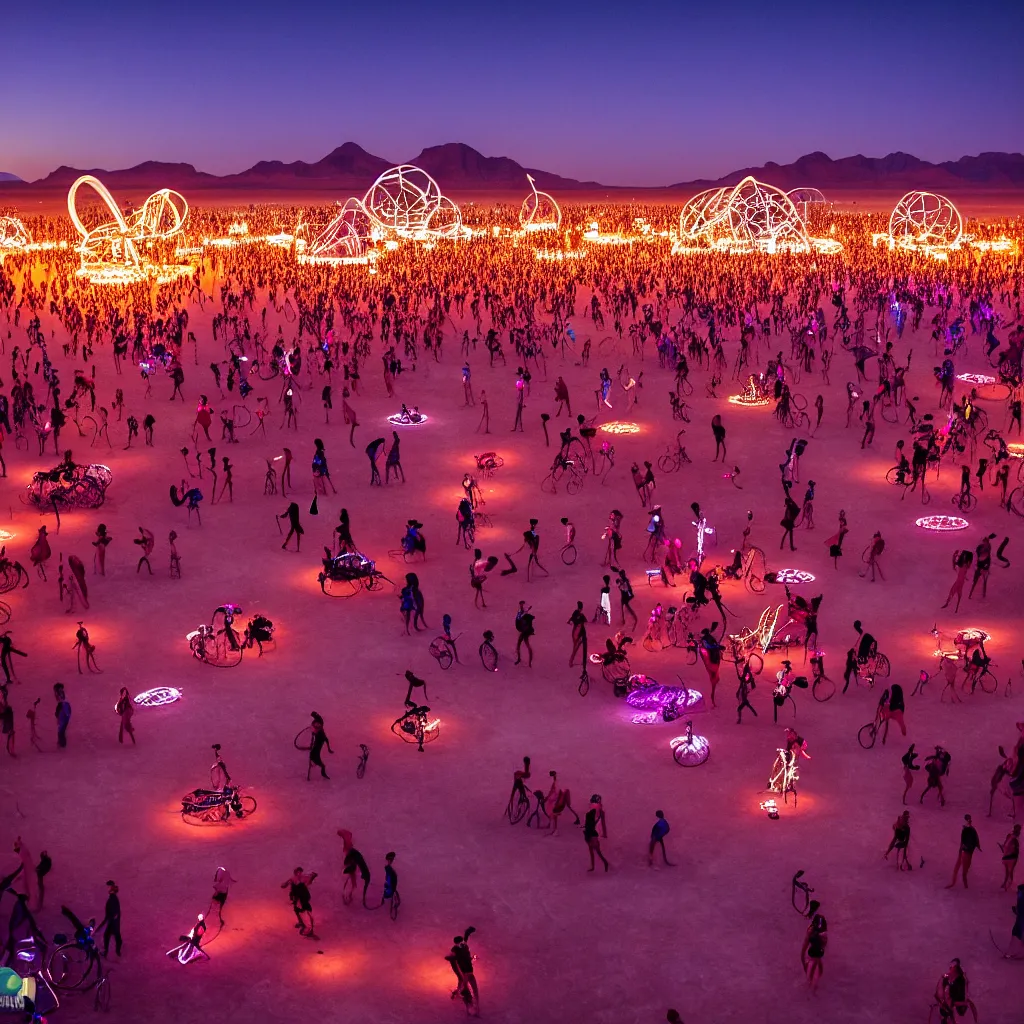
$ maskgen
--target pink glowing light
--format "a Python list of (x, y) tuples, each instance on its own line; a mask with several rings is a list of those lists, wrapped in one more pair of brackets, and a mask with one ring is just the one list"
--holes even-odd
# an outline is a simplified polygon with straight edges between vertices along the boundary
[(961, 517), (946, 515), (933, 515), (920, 518), (915, 521), (915, 525), (926, 530), (941, 532), (959, 531), (968, 528), (970, 524), (967, 520)]

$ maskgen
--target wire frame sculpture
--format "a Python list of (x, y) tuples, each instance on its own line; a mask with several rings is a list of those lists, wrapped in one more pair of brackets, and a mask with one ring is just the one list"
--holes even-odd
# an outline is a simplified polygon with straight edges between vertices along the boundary
[(728, 252), (837, 251), (842, 247), (836, 240), (811, 238), (804, 222), (791, 198), (782, 190), (747, 176), (735, 186), (706, 190), (691, 198), (685, 205), (680, 215), (678, 240), (675, 247), (676, 252), (710, 248)]
[(827, 203), (825, 196), (819, 189), (812, 187), (799, 187), (790, 190), (787, 194), (806, 222), (808, 215), (808, 207), (812, 205), (823, 205)]
[[(361, 200), (350, 197), (340, 208), (334, 219), (307, 245), (299, 238), (299, 261), (305, 263), (351, 264), (368, 262), (367, 245), (371, 238), (374, 228), (373, 222)], [(296, 230), (296, 237), (300, 235), (301, 225)]]
[(919, 249), (935, 252), (958, 248), (963, 238), (963, 223), (961, 215), (950, 199), (938, 194), (922, 191), (912, 191), (904, 195), (895, 206), (890, 217), (887, 242), (891, 248)]
[(562, 222), (562, 214), (559, 206), (555, 199), (548, 193), (538, 190), (533, 176), (526, 174), (531, 187), (531, 192), (523, 201), (519, 217), (521, 228), (526, 231), (541, 231), (558, 230)]
[[(81, 253), (81, 266), (77, 274), (97, 284), (126, 284), (152, 277), (162, 282), (191, 271), (191, 267), (156, 264), (139, 254), (139, 245), (170, 239), (181, 232), (188, 213), (188, 206), (183, 196), (171, 189), (163, 189), (150, 196), (139, 210), (126, 218), (105, 186), (93, 175), (83, 175), (73, 183), (68, 194), (68, 208), (71, 219), (82, 238), (77, 250)], [(112, 218), (91, 228), (87, 227), (78, 208), (78, 192), (84, 187), (92, 188)]]
[(442, 194), (436, 181), (425, 171), (413, 165), (406, 164), (391, 168), (380, 175), (364, 196), (362, 203), (375, 229), (383, 239), (429, 240), (458, 237), (462, 232), (461, 212), (456, 204)]
[(15, 250), (24, 250), (31, 244), (32, 240), (30, 234), (21, 221), (16, 218), (4, 215), (0, 220), (0, 249)]

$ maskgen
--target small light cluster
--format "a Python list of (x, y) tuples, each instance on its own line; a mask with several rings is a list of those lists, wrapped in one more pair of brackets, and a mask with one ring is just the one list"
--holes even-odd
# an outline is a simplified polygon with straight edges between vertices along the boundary
[(773, 573), (769, 575), (775, 578), (771, 579), (766, 575), (766, 581), (791, 586), (814, 582), (816, 577), (812, 573), (802, 570), (789, 568), (785, 568)]
[(637, 434), (641, 432), (641, 428), (637, 423), (628, 421), (611, 421), (601, 425), (600, 430), (606, 433), (617, 435)]
[(916, 519), (915, 525), (925, 530), (944, 532), (959, 531), (969, 527), (969, 523), (965, 518), (948, 515), (932, 515)]

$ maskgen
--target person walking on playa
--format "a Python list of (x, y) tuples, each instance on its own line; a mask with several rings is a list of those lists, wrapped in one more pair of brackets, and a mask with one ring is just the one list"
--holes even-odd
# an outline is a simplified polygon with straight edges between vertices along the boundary
[(135, 709), (127, 688), (121, 687), (115, 707), (115, 712), (119, 717), (120, 721), (118, 738), (118, 742), (122, 744), (126, 732), (129, 736), (134, 746), (136, 742), (132, 719)]
[(655, 816), (656, 820), (652, 828), (648, 851), (648, 865), (653, 867), (655, 849), (660, 847), (664, 863), (669, 866), (674, 866), (667, 858), (664, 840), (670, 829), (669, 825), (662, 810), (655, 810)]
[(968, 888), (968, 874), (974, 853), (981, 852), (980, 841), (977, 831), (973, 828), (971, 815), (967, 814), (964, 818), (964, 825), (961, 831), (960, 845), (957, 859), (954, 868), (951, 883), (945, 888), (953, 888), (962, 869), (962, 878), (964, 889)]

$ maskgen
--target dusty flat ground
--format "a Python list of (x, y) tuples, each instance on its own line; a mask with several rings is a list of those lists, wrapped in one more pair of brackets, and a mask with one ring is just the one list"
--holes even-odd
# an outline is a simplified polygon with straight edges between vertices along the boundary
[[(658, 1022), (673, 1004), (688, 1022), (924, 1022), (935, 981), (953, 955), (963, 959), (983, 1021), (1004, 1024), (1020, 1021), (1021, 964), (1001, 961), (988, 934), (1008, 935), (1010, 897), (999, 890), (998, 847), (1010, 825), (1004, 800), (987, 819), (988, 779), (1022, 712), (1019, 567), (1023, 531), (986, 490), (965, 534), (940, 536), (914, 528), (920, 507), (883, 482), (901, 429), (880, 421), (874, 447), (861, 451), (859, 431), (845, 429), (844, 384), (854, 373), (837, 354), (830, 387), (801, 381), (797, 392), (825, 395), (825, 419), (802, 460), (801, 479), (817, 481), (816, 530), (798, 533), (797, 553), (778, 555), (782, 505), (777, 466), (791, 437), (765, 410), (746, 410), (706, 397), (698, 372), (686, 442), (693, 464), (657, 483), (670, 533), (692, 545), (689, 502), (700, 501), (718, 532), (718, 559), (727, 560), (751, 508), (755, 539), (771, 562), (816, 573), (828, 673), (838, 681), (856, 617), (877, 637), (908, 697), (908, 736), (864, 752), (855, 734), (872, 717), (878, 694), (858, 687), (822, 706), (800, 693), (796, 721), (814, 759), (802, 765), (799, 804), (771, 822), (757, 807), (783, 728), (772, 724), (767, 669), (754, 698), (760, 716), (737, 727), (727, 666), (717, 708), (693, 719), (713, 750), (705, 767), (681, 770), (668, 747), (679, 725), (636, 726), (597, 675), (586, 698), (578, 696), (565, 622), (578, 598), (592, 611), (603, 574), (601, 531), (612, 506), (625, 511), (623, 562), (635, 583), (639, 615), (679, 593), (644, 584), (645, 522), (627, 471), (632, 460), (658, 459), (679, 427), (667, 414), (668, 373), (619, 349), (597, 354), (585, 369), (555, 356), (534, 378), (524, 433), (512, 435), (514, 359), (491, 370), (482, 347), (471, 356), (475, 385), (490, 395), (492, 436), (475, 435), (480, 408), (463, 409), (457, 345), (399, 378), (397, 399), (387, 400), (377, 365), (367, 365), (354, 450), (337, 411), (326, 426), (316, 387), (301, 395), (298, 432), (282, 432), (278, 382), (258, 385), (273, 405), (266, 439), (241, 430), (239, 445), (215, 444), (235, 465), (234, 501), (212, 504), (206, 477), (201, 528), (168, 502), (167, 486), (180, 481), (199, 392), (225, 411), (206, 365), (224, 354), (211, 335), (208, 309), (192, 309), (199, 364), (185, 363), (187, 403), (168, 402), (172, 384), (160, 376), (149, 400), (130, 365), (116, 379), (108, 349), (96, 352), (102, 403), (122, 386), (130, 413), (156, 415), (156, 445), (123, 451), (124, 425), (112, 427), (113, 450), (65, 433), (78, 461), (105, 461), (115, 476), (103, 509), (41, 519), (18, 499), (34, 469), (56, 462), (5, 446), (9, 477), (0, 483), (10, 553), (25, 562), (38, 525), (49, 524), (53, 550), (91, 562), (90, 539), (101, 520), (113, 535), (105, 579), (89, 575), (91, 608), (85, 614), (103, 674), (78, 676), (72, 649), (75, 618), (59, 609), (53, 577), (9, 596), (20, 683), (10, 689), (18, 721), (18, 758), (4, 764), (4, 844), (18, 835), (54, 859), (42, 929), (59, 930), (58, 903), (101, 915), (107, 877), (120, 882), (126, 954), (114, 962), (112, 1021), (178, 1022), (319, 1019), (388, 1022), (460, 1020), (444, 958), (454, 934), (473, 923), (484, 1018), (494, 1021)], [(604, 484), (590, 478), (578, 496), (541, 494), (538, 484), (551, 457), (539, 425), (557, 375), (565, 375), (576, 408), (591, 414), (599, 368), (645, 370), (639, 407), (627, 411), (620, 389), (600, 418), (637, 421), (640, 434), (614, 438), (617, 466)], [(345, 505), (356, 541), (394, 579), (404, 568), (388, 558), (410, 516), (425, 523), (428, 559), (418, 566), (431, 630), (407, 638), (391, 590), (341, 601), (322, 597), (316, 582), (319, 554)], [(491, 577), (486, 611), (474, 609), (467, 581), (468, 552), (453, 544), (460, 477), (487, 448), (499, 451), (506, 465), (482, 486), (493, 526), (478, 535), (485, 553), (514, 551), (530, 517), (538, 518), (547, 578)], [(556, 768), (581, 812), (594, 791), (607, 807), (609, 874), (588, 874), (585, 843), (567, 815), (557, 838), (503, 819), (512, 771), (528, 753), (539, 784)], [(1000, 677), (1015, 676), (1014, 697), (978, 695), (958, 706), (939, 702), (939, 683), (910, 699), (919, 668), (934, 669), (932, 623), (947, 631), (971, 624), (987, 628)], [(225, 600), (265, 612), (278, 624), (278, 650), (222, 672), (191, 659), (184, 636)], [(923, 753), (938, 742), (953, 752), (947, 807), (913, 805), (913, 874), (880, 859), (901, 806), (900, 756), (911, 739)], [(213, 742), (259, 806), (254, 817), (227, 827), (189, 828), (178, 815), (181, 794), (205, 783)], [(341, 902), (341, 826), (352, 829), (379, 886), (386, 851), (396, 850), (403, 905), (398, 921)], [(991, 532), (1010, 536), (1011, 570), (994, 567), (986, 600), (965, 601), (959, 617), (942, 611), (953, 549)], [(801, 867), (823, 902), (831, 939), (819, 994), (808, 994), (798, 959), (804, 924), (790, 907), (789, 878)], [(429, 424), (402, 430), (406, 484), (370, 489), (363, 450), (401, 400), (429, 412)], [(238, 878), (208, 963), (185, 968), (162, 955), (207, 904), (218, 864)], [(288, 501), (263, 495), (265, 465), (285, 444), (295, 453), (294, 481), (306, 531), (301, 554), (283, 552), (275, 519)], [(442, 735), (423, 755), (388, 732), (405, 696), (404, 669), (424, 675)], [(134, 692), (166, 683), (184, 690), (181, 703), (136, 714), (138, 747), (119, 747), (112, 705), (122, 684)], [(298, 938), (281, 884), (297, 864), (321, 873), (313, 888), (319, 942)], [(309, 781), (293, 739), (314, 708), (327, 719), (331, 781)], [(706, 676), (679, 651), (650, 655), (636, 644), (632, 667), (667, 682), (679, 675), (706, 692)], [(963, 813), (973, 813), (982, 838), (969, 889), (947, 890)], [(524, 598), (538, 617), (534, 668), (512, 666), (513, 612)], [(311, 440), (323, 437), (339, 494), (319, 499), (319, 517), (309, 517)], [(452, 614), (464, 662), (443, 673), (426, 651), (445, 611)], [(710, 417), (722, 413), (744, 489), (735, 490), (712, 461)], [(931, 406), (930, 344), (924, 332), (900, 343), (917, 351), (909, 391)], [(756, 597), (730, 584), (722, 591), (734, 624), (752, 624), (777, 588)], [(657, 808), (671, 822), (670, 867), (647, 867), (646, 840)], [(63, 680), (74, 709), (66, 751), (55, 750), (51, 687)], [(887, 537), (884, 584), (860, 579), (861, 553), (877, 528)], [(136, 575), (133, 537), (141, 524), (158, 536), (153, 575)], [(851, 521), (845, 556), (834, 570), (825, 545), (842, 507)], [(502, 661), (495, 676), (482, 671), (474, 650), (485, 628), (494, 629)], [(576, 521), (580, 556), (571, 568), (558, 560), (560, 516)], [(38, 695), (43, 752), (29, 748), (24, 711)], [(56, 1019), (92, 1020), (91, 999), (69, 995)], [(184, 576), (168, 579), (168, 530), (177, 529)], [(950, 511), (951, 475), (936, 484), (930, 512)], [(359, 742), (371, 747), (365, 779), (354, 777)], [(983, 369), (976, 339), (961, 369)], [(591, 625), (591, 650), (607, 634)]]

